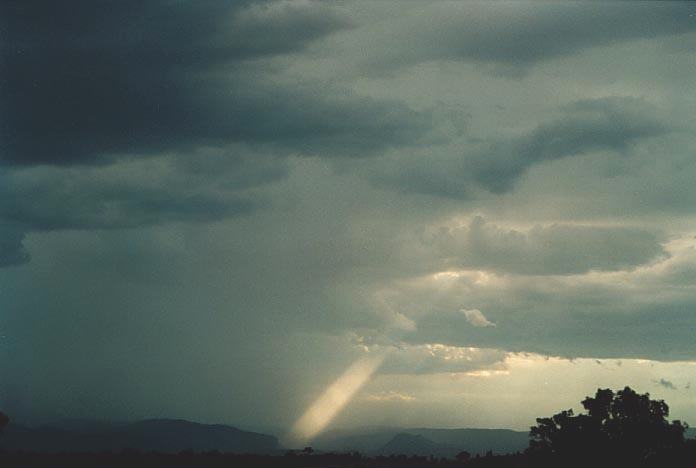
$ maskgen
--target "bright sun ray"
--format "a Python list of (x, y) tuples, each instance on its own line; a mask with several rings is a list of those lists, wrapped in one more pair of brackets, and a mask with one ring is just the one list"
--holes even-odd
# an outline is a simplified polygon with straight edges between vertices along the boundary
[(296, 422), (287, 438), (290, 443), (294, 445), (306, 442), (310, 440), (325, 429), (328, 425), (349, 402), (352, 398), (370, 378), (383, 362), (385, 354), (363, 357), (350, 366), (309, 408)]
[[(289, 433), (282, 441), (288, 446), (297, 446), (308, 442), (321, 433), (351, 400), (359, 390), (363, 387), (376, 371), (385, 359), (388, 353), (384, 352), (361, 358), (355, 362), (336, 380), (322, 394), (306, 411), (296, 422)], [(437, 280), (458, 278), (472, 272), (460, 271), (446, 271), (434, 274), (433, 278)], [(488, 276), (483, 272), (477, 272), (479, 279), (488, 280)]]

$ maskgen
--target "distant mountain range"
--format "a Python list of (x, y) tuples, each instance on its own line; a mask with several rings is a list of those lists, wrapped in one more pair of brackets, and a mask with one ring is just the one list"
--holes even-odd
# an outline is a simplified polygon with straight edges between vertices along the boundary
[[(231, 426), (218, 424), (201, 424), (182, 420), (155, 419), (129, 423), (103, 422), (75, 420), (64, 421), (47, 426), (31, 428), (11, 423), (0, 437), (0, 449), (45, 452), (83, 452), (120, 451), (126, 449), (172, 453), (188, 450), (199, 452), (215, 450), (232, 453), (279, 454), (285, 452), (275, 436), (242, 430)], [(528, 432), (503, 429), (451, 429), (373, 427), (354, 430), (329, 430), (311, 442), (314, 449), (321, 452), (359, 452), (366, 455), (414, 455), (452, 458), (462, 451), (467, 451), (472, 454), (484, 454), (489, 450), (496, 454), (512, 453), (524, 450), (528, 445)], [(685, 437), (696, 438), (696, 428), (689, 428)]]
[(407, 433), (398, 433), (386, 444), (378, 450), (378, 455), (405, 455), (409, 456), (416, 455), (428, 455), (449, 456), (449, 453), (445, 454), (447, 448), (420, 435), (416, 435)]
[[(312, 442), (314, 448), (323, 451), (335, 451), (340, 452), (357, 451), (367, 455), (412, 455), (444, 457), (451, 458), (462, 451), (466, 451), (473, 455), (491, 451), (496, 454), (506, 454), (524, 451), (530, 442), (528, 432), (499, 429), (454, 429), (374, 427), (357, 430), (340, 430), (328, 431)], [(696, 428), (688, 428), (685, 435), (688, 438), (696, 438)]]
[(441, 457), (452, 457), (465, 450), (473, 454), (484, 454), (490, 450), (497, 454), (513, 453), (524, 450), (528, 445), (529, 437), (527, 432), (516, 431), (504, 429), (473, 429), (391, 428), (368, 428), (355, 431), (329, 431), (313, 441), (314, 448), (324, 451), (357, 451), (370, 455), (387, 455), (396, 454), (419, 455), (431, 455)]
[(185, 450), (204, 451), (218, 450), (222, 452), (271, 454), (279, 453), (282, 449), (276, 437), (242, 430), (230, 426), (217, 424), (213, 425), (195, 423), (183, 420), (159, 419), (128, 423), (117, 423), (82, 421), (67, 421), (48, 426), (30, 428), (11, 423), (0, 438), (0, 448), (7, 450), (22, 450), (44, 452), (85, 452), (118, 451), (125, 449), (171, 453)]

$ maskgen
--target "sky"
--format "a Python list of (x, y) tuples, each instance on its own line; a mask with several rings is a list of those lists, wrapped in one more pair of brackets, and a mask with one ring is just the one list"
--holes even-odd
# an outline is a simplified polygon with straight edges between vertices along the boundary
[(574, 406), (598, 388), (630, 387), (668, 401), (672, 416), (696, 424), (696, 92), (696, 5), (687, 3), (334, 1), (77, 1), (7, 1), (0, 8), (0, 407), (15, 420), (34, 424), (72, 418), (131, 420), (170, 417), (259, 429), (282, 428), (308, 439), (328, 428), (379, 425), (529, 429), (535, 419)]

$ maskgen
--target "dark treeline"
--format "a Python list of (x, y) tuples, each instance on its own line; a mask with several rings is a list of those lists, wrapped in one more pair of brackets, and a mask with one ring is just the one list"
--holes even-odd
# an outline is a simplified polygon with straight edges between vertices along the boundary
[(381, 468), (392, 467), (413, 468), (428, 467), (451, 468), (561, 468), (565, 467), (612, 468), (634, 467), (655, 468), (694, 466), (696, 459), (696, 442), (689, 441), (679, 448), (654, 454), (637, 462), (605, 459), (599, 454), (595, 460), (573, 460), (557, 456), (528, 453), (476, 456), (466, 460), (413, 456), (365, 457), (359, 454), (325, 454), (272, 456), (228, 454), (214, 452), (169, 454), (145, 453), (126, 451), (119, 453), (80, 454), (61, 453), (57, 454), (11, 453), (0, 454), (0, 467), (52, 468), (59, 467), (84, 468), (92, 467), (115, 468), (152, 467), (161, 468), (193, 467), (298, 468)]

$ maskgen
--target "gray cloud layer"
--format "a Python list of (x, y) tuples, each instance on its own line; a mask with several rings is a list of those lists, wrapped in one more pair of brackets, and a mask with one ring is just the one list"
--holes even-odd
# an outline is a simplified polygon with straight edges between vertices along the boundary
[(562, 115), (556, 119), (543, 123), (527, 133), (511, 137), (504, 137), (476, 142), (460, 154), (452, 154), (454, 150), (448, 148), (445, 152), (426, 158), (420, 152), (415, 156), (395, 157), (385, 163), (383, 171), (372, 177), (379, 183), (395, 186), (406, 192), (416, 192), (456, 198), (469, 198), (478, 187), (494, 193), (510, 192), (520, 177), (533, 166), (546, 162), (593, 152), (606, 151), (624, 154), (636, 143), (648, 138), (662, 135), (671, 130), (669, 126), (655, 115), (657, 111), (643, 100), (630, 97), (609, 97), (596, 99), (576, 101), (562, 109)]
[(593, 270), (606, 271), (630, 269), (643, 264), (665, 258), (667, 254), (662, 245), (660, 236), (648, 231), (623, 227), (605, 227), (562, 225), (537, 226), (526, 232), (502, 229), (486, 223), (482, 217), (475, 217), (468, 227), (444, 228), (436, 234), (433, 241), (449, 267), (481, 269), (503, 273), (553, 275), (581, 274)]
[(645, 103), (633, 98), (604, 98), (593, 100), (586, 100), (575, 102), (567, 108), (566, 115), (555, 121), (541, 125), (528, 134), (502, 143), (494, 142), (489, 149), (482, 154), (475, 155), (470, 165), (476, 180), (489, 190), (499, 192), (510, 190), (512, 183), (527, 169), (533, 165), (546, 161), (577, 155), (594, 151), (610, 151), (623, 152), (633, 143), (643, 138), (660, 135), (666, 131), (665, 124), (651, 116), (652, 109)]
[[(495, 65), (504, 73), (517, 75), (537, 63), (579, 53), (589, 48), (605, 46), (626, 41), (687, 33), (696, 30), (692, 16), (693, 10), (687, 3), (665, 2), (631, 2), (630, 6), (619, 2), (569, 2), (552, 4), (532, 2), (499, 3), (495, 2), (439, 2), (429, 5), (419, 5), (397, 21), (391, 35), (381, 34), (391, 47), (385, 47), (381, 55), (382, 64), (372, 63), (378, 67), (386, 63), (396, 67), (431, 60), (448, 60), (482, 62)], [(408, 36), (408, 42), (398, 42), (394, 38)]]

